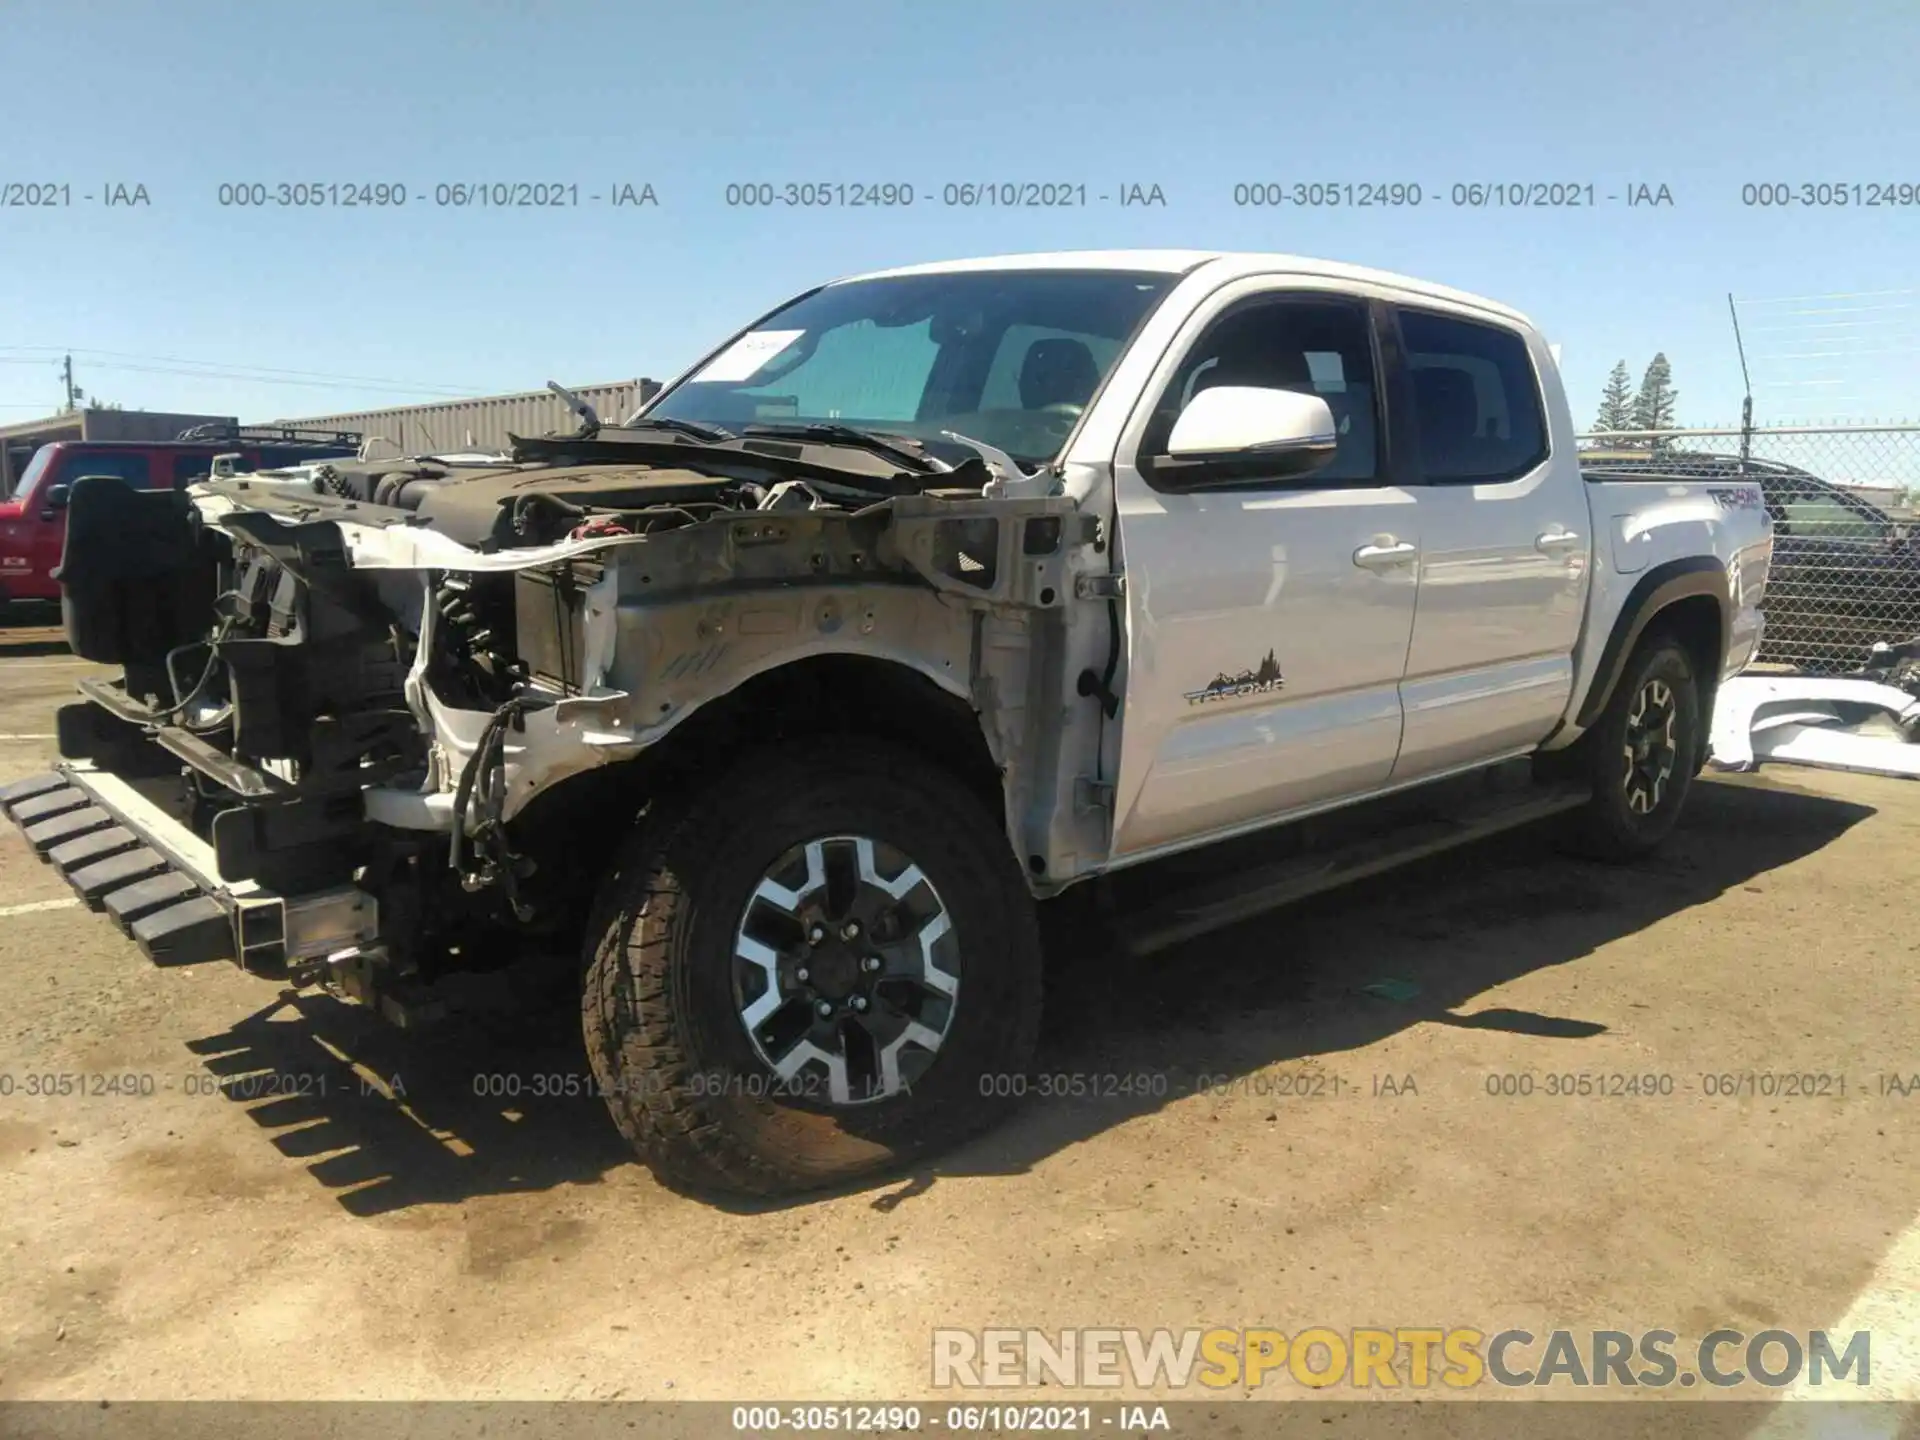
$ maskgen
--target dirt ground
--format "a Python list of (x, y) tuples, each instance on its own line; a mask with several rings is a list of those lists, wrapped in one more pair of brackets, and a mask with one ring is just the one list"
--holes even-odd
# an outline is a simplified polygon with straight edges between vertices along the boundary
[[(1916, 1215), (1920, 1101), (1881, 1093), (1881, 1076), (1920, 1073), (1919, 785), (1869, 777), (1782, 770), (1703, 783), (1682, 830), (1657, 862), (1619, 870), (1559, 858), (1531, 832), (1493, 841), (1158, 956), (1064, 977), (1053, 993), (1043, 1072), (1156, 1077), (1141, 1095), (1033, 1100), (1010, 1126), (923, 1172), (797, 1204), (729, 1206), (675, 1194), (629, 1158), (595, 1098), (532, 1097), (537, 1077), (587, 1074), (568, 1024), (466, 1025), (411, 1039), (334, 1004), (291, 999), (230, 966), (156, 970), (102, 918), (59, 902), (70, 892), (0, 825), (0, 1073), (14, 1078), (0, 1102), (0, 1398), (464, 1397), (879, 1398), (927, 1394), (933, 1327), (1433, 1326), (1804, 1330), (1835, 1324)], [(46, 769), (54, 709), (84, 671), (46, 630), (0, 630), (0, 781)], [(1502, 1075), (1671, 1075), (1668, 1095), (1499, 1098)], [(1845, 1098), (1711, 1097), (1702, 1077), (1747, 1072), (1845, 1076)], [(153, 1093), (27, 1094), (31, 1076), (132, 1076)]]

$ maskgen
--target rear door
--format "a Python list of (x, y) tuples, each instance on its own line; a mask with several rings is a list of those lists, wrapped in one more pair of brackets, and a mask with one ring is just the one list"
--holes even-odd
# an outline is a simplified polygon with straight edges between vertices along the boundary
[[(1378, 788), (1388, 780), (1401, 739), (1399, 687), (1413, 621), (1418, 535), (1415, 497), (1397, 479), (1381, 393), (1381, 357), (1366, 300), (1342, 289), (1267, 276), (1225, 286), (1189, 316), (1146, 389), (1148, 400), (1126, 425), (1115, 461), (1120, 557), (1127, 578), (1128, 638), (1126, 701), (1115, 797), (1115, 858), (1137, 858)], [(1339, 439), (1335, 461), (1312, 476), (1176, 489), (1152, 466), (1185, 403), (1213, 384), (1265, 386), (1320, 394), (1334, 413)]]
[(1574, 652), (1583, 614), (1591, 529), (1571, 434), (1552, 435), (1549, 415), (1566, 415), (1564, 403), (1549, 407), (1545, 384), (1559, 397), (1557, 374), (1537, 337), (1475, 311), (1418, 303), (1392, 307), (1406, 368), (1396, 379), (1407, 400), (1418, 458), (1418, 511), (1422, 537), (1418, 601), (1404, 682), (1405, 731), (1393, 781), (1415, 780), (1534, 745), (1555, 728), (1571, 697)]

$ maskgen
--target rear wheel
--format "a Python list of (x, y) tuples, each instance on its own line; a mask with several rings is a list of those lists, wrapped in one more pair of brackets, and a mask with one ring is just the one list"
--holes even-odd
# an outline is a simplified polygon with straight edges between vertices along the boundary
[(951, 1145), (992, 1123), (1009, 1105), (1034, 1048), (1040, 1013), (1041, 961), (1035, 910), (1005, 837), (972, 793), (916, 756), (876, 746), (820, 744), (800, 756), (760, 752), (672, 813), (647, 818), (604, 884), (594, 925), (582, 1008), (589, 1056), (616, 1123), (639, 1153), (665, 1175), (698, 1187), (771, 1195), (845, 1181)]
[(1580, 743), (1585, 777), (1593, 786), (1593, 798), (1575, 818), (1575, 842), (1581, 851), (1603, 859), (1627, 859), (1650, 851), (1672, 831), (1688, 793), (1701, 749), (1703, 719), (1697, 683), (1687, 651), (1672, 637), (1657, 634), (1646, 639), (1631, 657), (1604, 712)]

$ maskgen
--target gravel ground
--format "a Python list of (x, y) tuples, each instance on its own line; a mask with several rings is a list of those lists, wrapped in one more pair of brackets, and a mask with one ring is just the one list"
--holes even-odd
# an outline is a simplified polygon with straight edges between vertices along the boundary
[[(444, 1397), (877, 1398), (928, 1393), (933, 1327), (1406, 1325), (1801, 1330), (1835, 1324), (1919, 1209), (1920, 1102), (1882, 1093), (1883, 1077), (1920, 1071), (1914, 854), (1920, 853), (1920, 786), (1870, 777), (1783, 770), (1702, 784), (1682, 831), (1657, 861), (1619, 870), (1557, 858), (1537, 834), (1515, 833), (1143, 961), (1077, 969), (1055, 983), (1041, 1069), (1066, 1076), (1148, 1076), (1129, 1093), (1032, 1100), (1013, 1124), (925, 1171), (795, 1204), (728, 1206), (667, 1190), (628, 1157), (595, 1098), (529, 1094), (547, 1075), (576, 1086), (587, 1070), (566, 1016), (404, 1037), (331, 1003), (288, 997), (229, 966), (156, 970), (101, 918), (72, 907), (16, 909), (69, 895), (8, 826), (0, 833), (1, 963), (10, 982), (0, 1041), (0, 1312), (0, 1398)], [(46, 768), (53, 710), (87, 668), (65, 656), (54, 632), (0, 631), (0, 781)], [(1749, 1072), (1844, 1076), (1845, 1097), (1711, 1096), (1706, 1077)], [(1666, 1095), (1546, 1098), (1549, 1074), (1672, 1076)], [(83, 1094), (29, 1095), (30, 1076), (79, 1075)], [(1535, 1078), (1531, 1098), (1489, 1094), (1521, 1073)], [(484, 1098), (490, 1075), (521, 1095)]]

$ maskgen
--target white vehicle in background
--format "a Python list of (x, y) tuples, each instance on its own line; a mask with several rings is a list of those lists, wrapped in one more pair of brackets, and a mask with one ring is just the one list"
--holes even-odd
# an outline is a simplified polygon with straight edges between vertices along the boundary
[(448, 973), (546, 954), (562, 980), (580, 974), (587, 1049), (613, 1117), (644, 1158), (684, 1183), (764, 1194), (836, 1182), (956, 1143), (1003, 1112), (1033, 1054), (1041, 1006), (1039, 905), (1096, 895), (1132, 946), (1160, 945), (1457, 841), (1555, 814), (1601, 855), (1639, 855), (1667, 835), (1705, 758), (1713, 694), (1758, 643), (1771, 530), (1754, 483), (1585, 476), (1552, 352), (1525, 317), (1497, 303), (1398, 275), (1289, 256), (1185, 252), (1052, 253), (911, 267), (818, 286), (724, 341), (625, 424), (518, 443), (504, 464), (341, 464), (322, 493), (216, 478), (175, 499), (83, 480), (73, 494), (65, 599), (74, 651), (126, 670), (60, 713), (61, 769), (0, 794), (36, 848), (158, 960), (222, 957), (419, 1020)]

